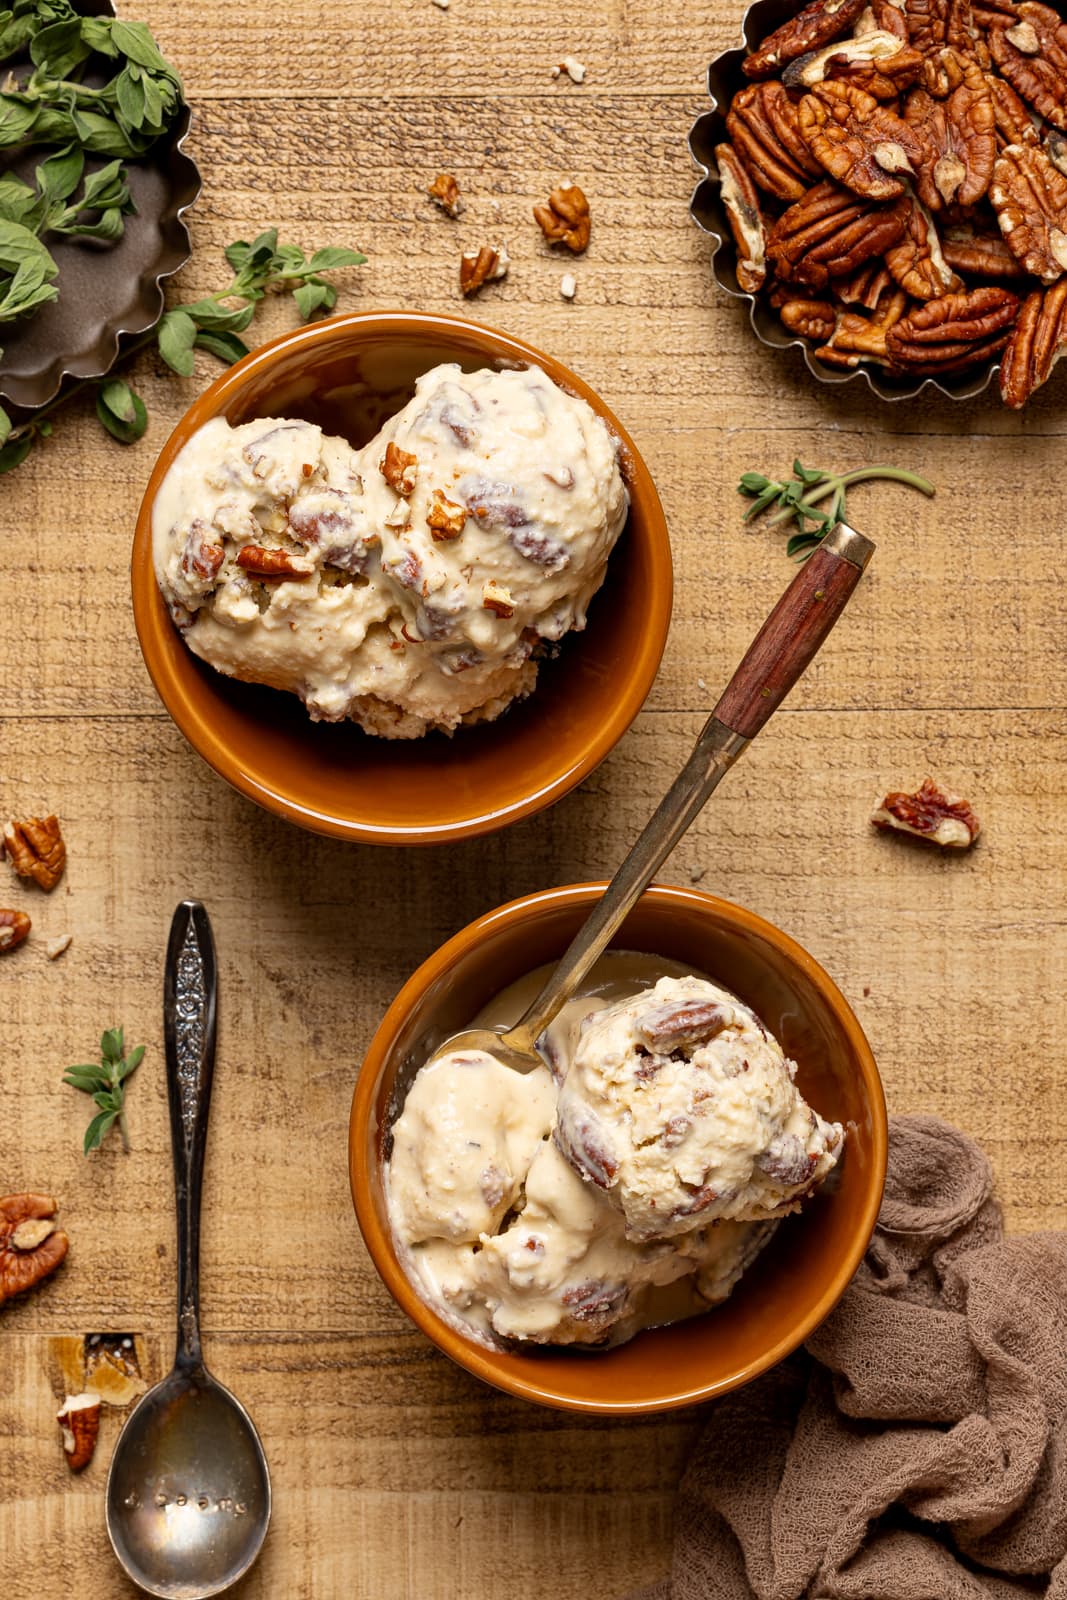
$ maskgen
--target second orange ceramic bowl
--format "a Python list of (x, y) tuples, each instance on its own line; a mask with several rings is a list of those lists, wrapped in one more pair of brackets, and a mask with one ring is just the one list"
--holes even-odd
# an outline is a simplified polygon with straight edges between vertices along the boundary
[(625, 923), (615, 946), (675, 959), (723, 983), (755, 1011), (798, 1064), (798, 1086), (821, 1114), (846, 1125), (845, 1153), (831, 1181), (795, 1216), (788, 1217), (726, 1303), (701, 1317), (641, 1333), (625, 1346), (605, 1352), (530, 1346), (494, 1350), (463, 1335), (422, 1299), (404, 1271), (390, 1232), (383, 1181), (390, 1128), (413, 1072), (445, 1037), (466, 1025), (502, 988), (540, 964), (558, 958), (606, 885), (593, 883), (551, 890), (513, 901), (464, 928), (420, 967), (395, 999), (372, 1041), (357, 1082), (350, 1121), (349, 1160), (352, 1191), (361, 1231), (379, 1273), (403, 1310), (453, 1360), (486, 1382), (517, 1396), (562, 1409), (617, 1415), (662, 1411), (711, 1398), (756, 1378), (795, 1349), (831, 1311), (862, 1259), (875, 1224), (885, 1178), (887, 1147), (886, 1107), (877, 1068), (858, 1020), (825, 970), (784, 932), (739, 906), (693, 890), (659, 886), (649, 889)]
[[(672, 602), (672, 566), (666, 522), (649, 472), (619, 420), (585, 383), (558, 362), (518, 339), (458, 318), (431, 314), (357, 313), (306, 326), (261, 348), (220, 377), (192, 406), (167, 442), (153, 471), (139, 514), (132, 560), (133, 605), (138, 637), (154, 685), (181, 732), (217, 773), (265, 808), (308, 829), (352, 840), (393, 844), (428, 844), (483, 834), (529, 815), (561, 798), (592, 771), (627, 730), (654, 682), (667, 636)], [(466, 371), (493, 365), (537, 364), (558, 384), (587, 401), (620, 440), (622, 466), (631, 497), (630, 519), (609, 564), (607, 580), (591, 605), (587, 630), (564, 639), (558, 659), (543, 663), (534, 695), (492, 723), (411, 742), (370, 738), (352, 724), (313, 724), (294, 696), (228, 679), (192, 656), (173, 627), (154, 578), (151, 544), (152, 507), (162, 479), (187, 440), (209, 419), (223, 415), (233, 425), (266, 415), (305, 417), (360, 447), (410, 398), (419, 375), (443, 362), (458, 362)]]

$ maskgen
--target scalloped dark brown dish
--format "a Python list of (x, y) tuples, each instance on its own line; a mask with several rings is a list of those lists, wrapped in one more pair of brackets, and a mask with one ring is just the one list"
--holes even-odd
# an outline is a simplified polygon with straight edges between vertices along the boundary
[(696, 119), (690, 132), (689, 148), (701, 175), (690, 202), (690, 212), (695, 222), (712, 240), (711, 266), (716, 283), (727, 293), (748, 303), (751, 327), (762, 344), (781, 351), (793, 347), (801, 349), (808, 372), (822, 384), (843, 385), (861, 377), (881, 400), (893, 401), (915, 398), (927, 385), (950, 400), (968, 400), (984, 392), (999, 369), (999, 359), (955, 378), (936, 379), (899, 375), (861, 365), (848, 373), (831, 368), (815, 358), (816, 342), (789, 332), (761, 296), (742, 290), (737, 282), (735, 245), (719, 197), (719, 180), (713, 152), (715, 145), (728, 139), (724, 120), (735, 92), (750, 83), (741, 70), (741, 61), (757, 43), (799, 11), (806, 0), (756, 0), (743, 15), (741, 26), (743, 44), (719, 55), (708, 68), (708, 90), (713, 107)]
[[(163, 281), (184, 266), (192, 251), (184, 215), (201, 191), (200, 173), (182, 147), (191, 122), (188, 108), (143, 159), (127, 162), (128, 183), (138, 211), (126, 218), (123, 237), (112, 246), (94, 241), (49, 237), (47, 244), (58, 266), (59, 297), (25, 320), (3, 328), (0, 399), (16, 412), (29, 413), (50, 401), (68, 379), (100, 378), (114, 365), (123, 338), (147, 332), (159, 320), (164, 304)], [(37, 145), (14, 156), (0, 152), (0, 172), (11, 171), (31, 182), (35, 166), (49, 153), (47, 147)], [(114, 15), (114, 7), (106, 0), (86, 0), (79, 9), (90, 15)]]

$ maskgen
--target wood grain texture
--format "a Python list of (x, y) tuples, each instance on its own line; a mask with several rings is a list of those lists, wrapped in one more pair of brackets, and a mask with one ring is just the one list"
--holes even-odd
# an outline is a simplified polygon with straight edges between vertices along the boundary
[[(1059, 1009), (1067, 975), (1067, 856), (1062, 829), (1067, 757), (1062, 373), (1018, 416), (994, 403), (881, 405), (861, 388), (815, 388), (796, 359), (758, 349), (740, 309), (713, 288), (704, 243), (685, 213), (694, 176), (684, 144), (710, 55), (736, 39), (737, 16), (706, 0), (670, 17), (640, 0), (611, 0), (587, 13), (547, 0), (532, 14), (496, 0), (369, 0), (363, 5), (144, 2), (138, 8), (186, 74), (206, 192), (193, 217), (196, 254), (175, 291), (187, 299), (222, 283), (222, 246), (273, 221), (302, 245), (361, 244), (369, 265), (340, 275), (341, 305), (457, 310), (460, 250), (506, 238), (514, 266), (466, 311), (557, 353), (604, 393), (646, 453), (671, 523), (679, 579), (673, 632), (659, 680), (634, 730), (588, 782), (553, 810), (486, 842), (421, 852), (351, 848), (287, 828), (224, 787), (186, 746), (156, 702), (130, 627), (127, 572), (133, 520), (155, 451), (215, 365), (204, 355), (187, 383), (142, 356), (135, 373), (152, 415), (147, 439), (125, 451), (76, 403), (47, 446), (0, 486), (0, 811), (57, 810), (71, 852), (67, 877), (51, 898), (4, 880), (36, 924), (30, 943), (0, 964), (1, 1188), (55, 1191), (72, 1250), (56, 1279), (0, 1317), (0, 1551), (8, 1600), (129, 1600), (102, 1534), (102, 1486), (119, 1419), (106, 1414), (96, 1461), (72, 1483), (60, 1452), (52, 1339), (102, 1329), (143, 1332), (154, 1377), (172, 1358), (174, 1252), (160, 1014), (162, 952), (173, 904), (188, 894), (209, 902), (220, 948), (221, 1026), (206, 1180), (203, 1264), (206, 1355), (257, 1417), (275, 1476), (276, 1523), (245, 1600), (528, 1600), (620, 1595), (666, 1566), (673, 1492), (698, 1415), (602, 1426), (509, 1402), (450, 1366), (404, 1321), (368, 1263), (352, 1215), (344, 1156), (349, 1099), (360, 1056), (386, 1004), (421, 957), (479, 912), (528, 889), (608, 874), (675, 773), (752, 634), (792, 574), (779, 536), (741, 528), (740, 472), (895, 461), (932, 478), (934, 502), (882, 484), (855, 494), (850, 517), (879, 549), (830, 642), (662, 873), (725, 894), (783, 925), (829, 968), (868, 1029), (893, 1108), (940, 1111), (983, 1139), (1013, 1228), (1066, 1227), (1067, 1101)], [(59, 1079), (114, 1021), (149, 1051), (129, 1094), (133, 1154), (79, 1155), (86, 1103)], [(869, 803), (886, 786), (914, 787), (927, 771), (972, 799), (986, 830), (974, 852), (950, 860), (868, 828)], [(577, 178), (593, 202), (593, 243), (577, 263), (548, 251), (530, 209), (565, 177)], [(440, 216), (423, 191), (438, 169), (457, 172), (470, 205), (458, 223)], [(263, 338), (292, 324), (289, 302), (271, 300), (253, 332)], [(548, 74), (565, 52), (590, 69), (581, 88)], [(44, 959), (44, 938), (69, 930), (75, 941), (55, 965)], [(579, 280), (573, 305), (558, 294), (569, 267)]]

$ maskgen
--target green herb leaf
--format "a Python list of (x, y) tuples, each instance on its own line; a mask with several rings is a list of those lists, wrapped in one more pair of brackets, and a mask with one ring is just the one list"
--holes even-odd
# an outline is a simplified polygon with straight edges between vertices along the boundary
[(11, 432), (13, 425), (9, 414), (0, 406), (0, 448), (5, 445)]
[(83, 151), (75, 145), (71, 145), (50, 156), (36, 168), (37, 187), (42, 197), (49, 201), (66, 200), (76, 189), (82, 177), (85, 159)]
[(107, 431), (122, 444), (130, 444), (142, 437), (146, 429), (148, 420), (146, 407), (140, 397), (126, 384), (120, 380), (114, 378), (102, 385), (96, 394), (96, 411), (98, 418)]
[(158, 347), (165, 362), (180, 376), (191, 376), (194, 370), (193, 348), (196, 340), (197, 328), (191, 316), (183, 309), (176, 309), (167, 313), (158, 326)]
[(85, 1133), (83, 1145), (83, 1152), (87, 1155), (92, 1151), (100, 1146), (103, 1138), (117, 1120), (117, 1114), (113, 1112), (101, 1112), (90, 1121)]
[(331, 286), (321, 283), (309, 281), (296, 288), (293, 297), (300, 315), (305, 321), (309, 320), (316, 310), (329, 305)]
[(250, 353), (249, 347), (234, 333), (227, 331), (209, 331), (201, 330), (197, 335), (195, 342), (196, 347), (204, 349), (229, 364), (237, 362)]
[(367, 257), (357, 251), (343, 247), (325, 247), (315, 252), (311, 258), (309, 265), (311, 272), (318, 272), (345, 267), (365, 264)]
[(34, 434), (29, 431), (15, 439), (10, 439), (0, 450), (0, 475), (15, 469), (26, 459), (34, 442)]

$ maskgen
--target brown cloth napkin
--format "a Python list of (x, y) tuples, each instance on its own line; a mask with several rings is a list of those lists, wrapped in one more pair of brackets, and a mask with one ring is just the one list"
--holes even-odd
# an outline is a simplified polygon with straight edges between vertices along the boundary
[(878, 1223), (865, 1261), (838, 1306), (801, 1353), (766, 1377), (715, 1404), (680, 1487), (670, 1577), (642, 1593), (640, 1600), (1010, 1600), (1034, 1595), (1067, 1600), (1067, 1233), (1005, 1237), (987, 1158), (971, 1139), (933, 1116), (907, 1116), (891, 1121), (888, 1181)]

